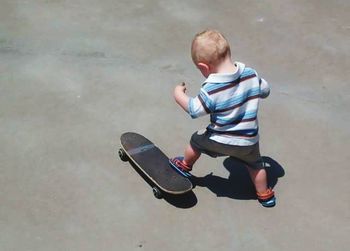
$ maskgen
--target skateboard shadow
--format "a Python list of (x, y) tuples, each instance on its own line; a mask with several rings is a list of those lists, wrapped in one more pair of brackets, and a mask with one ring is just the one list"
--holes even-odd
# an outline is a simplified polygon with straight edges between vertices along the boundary
[(184, 209), (194, 207), (197, 203), (198, 201), (196, 196), (194, 192), (192, 191), (182, 195), (171, 195), (169, 194), (164, 196), (164, 200), (165, 200), (170, 204), (178, 208), (180, 208)]
[[(190, 208), (196, 205), (198, 201), (196, 196), (193, 191), (191, 191), (181, 195), (173, 195), (165, 193), (163, 193), (163, 199), (169, 203), (170, 204), (178, 208), (187, 209), (185, 208)], [(155, 186), (155, 184), (141, 171), (139, 169), (134, 163), (129, 161), (129, 162), (133, 168), (144, 180), (151, 188)]]
[[(215, 194), (219, 197), (227, 197), (232, 199), (245, 200), (250, 200), (257, 199), (255, 189), (248, 172), (244, 164), (240, 161), (231, 157), (229, 157), (224, 160), (223, 164), (225, 168), (229, 171), (229, 177), (227, 178), (216, 176), (211, 173), (203, 177), (194, 177), (193, 180), (196, 185), (202, 187), (206, 187)], [(263, 156), (263, 161), (265, 165), (268, 178), (268, 185), (273, 188), (277, 183), (279, 178), (284, 176), (285, 172), (281, 165), (276, 161), (269, 157)]]

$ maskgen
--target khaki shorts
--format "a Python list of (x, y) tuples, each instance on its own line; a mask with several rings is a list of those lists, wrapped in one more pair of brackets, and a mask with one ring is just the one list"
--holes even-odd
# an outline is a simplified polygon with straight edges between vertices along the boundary
[(192, 135), (190, 143), (192, 147), (197, 151), (208, 155), (212, 157), (227, 156), (233, 157), (245, 163), (249, 166), (254, 169), (263, 169), (264, 167), (259, 148), (259, 142), (253, 145), (249, 146), (240, 146), (230, 145), (219, 143), (210, 139), (210, 133), (206, 131), (203, 135), (197, 132)]

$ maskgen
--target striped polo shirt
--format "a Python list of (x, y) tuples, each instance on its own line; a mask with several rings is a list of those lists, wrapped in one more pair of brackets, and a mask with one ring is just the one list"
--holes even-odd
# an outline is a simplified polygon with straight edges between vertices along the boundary
[(207, 128), (211, 135), (210, 139), (224, 144), (245, 146), (252, 145), (258, 142), (259, 138), (258, 130), (259, 130), (257, 117), (259, 102), (259, 98), (264, 98), (268, 96), (270, 91), (268, 84), (264, 79), (258, 77), (257, 73), (254, 69), (247, 67), (242, 63), (236, 62), (237, 70), (235, 73), (227, 73), (223, 74), (219, 73), (210, 75), (203, 84), (198, 97), (190, 98), (188, 110), (191, 117), (196, 118), (210, 113), (210, 123)]

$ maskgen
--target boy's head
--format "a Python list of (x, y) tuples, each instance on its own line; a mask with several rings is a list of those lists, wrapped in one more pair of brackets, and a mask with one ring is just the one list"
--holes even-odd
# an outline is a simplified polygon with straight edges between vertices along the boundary
[(196, 34), (193, 40), (191, 50), (192, 59), (195, 64), (206, 78), (210, 73), (214, 73), (218, 65), (228, 58), (230, 58), (231, 54), (230, 47), (228, 42), (222, 34), (217, 31), (213, 30), (206, 30)]

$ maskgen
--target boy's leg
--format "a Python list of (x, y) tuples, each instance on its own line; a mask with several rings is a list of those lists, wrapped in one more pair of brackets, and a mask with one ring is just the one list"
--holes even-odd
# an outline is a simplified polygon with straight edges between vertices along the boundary
[(189, 173), (192, 169), (192, 167), (193, 165), (200, 156), (200, 152), (199, 152), (193, 149), (191, 145), (188, 145), (185, 149), (185, 155), (186, 156), (182, 157), (181, 156), (173, 158), (169, 160), (170, 164), (176, 169), (183, 175), (187, 177), (189, 177), (192, 175)]
[(251, 179), (254, 184), (257, 193), (262, 193), (266, 192), (268, 188), (267, 185), (267, 177), (266, 170), (264, 169), (254, 169), (246, 165), (247, 168), (250, 175)]
[[(181, 157), (181, 156), (169, 159), (170, 164), (183, 175), (190, 178), (191, 174), (189, 173), (192, 169), (192, 167), (196, 161), (197, 161), (201, 154), (201, 152), (192, 146), (194, 136), (192, 136), (191, 141), (191, 143), (185, 148), (184, 157)], [(200, 136), (200, 135), (196, 133), (193, 135), (197, 135)]]
[(193, 166), (196, 161), (197, 161), (201, 154), (201, 153), (197, 151), (189, 144), (185, 149), (184, 158), (184, 163), (188, 166)]
[(247, 168), (249, 172), (251, 178), (256, 190), (258, 199), (261, 204), (265, 207), (271, 207), (275, 206), (276, 202), (276, 201), (273, 190), (269, 187), (268, 189), (266, 169), (254, 169), (246, 165)]

